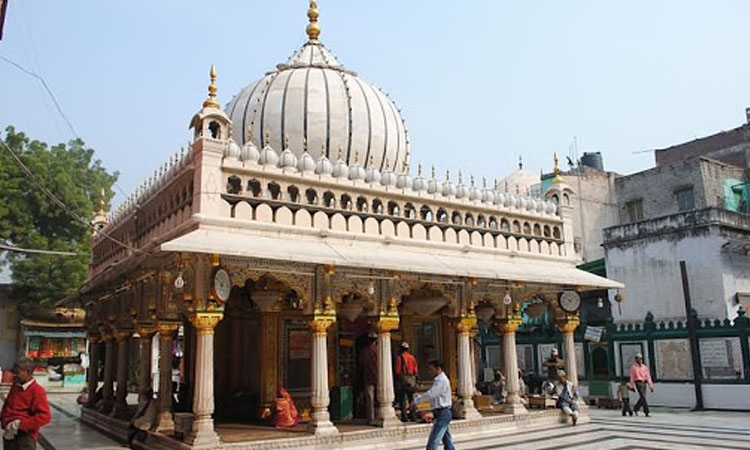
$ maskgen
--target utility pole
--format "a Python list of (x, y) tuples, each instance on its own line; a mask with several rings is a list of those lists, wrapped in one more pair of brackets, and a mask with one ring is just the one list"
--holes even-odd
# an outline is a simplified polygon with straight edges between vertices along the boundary
[(697, 313), (692, 309), (686, 264), (684, 260), (679, 262), (681, 274), (683, 291), (687, 321), (687, 325), (689, 336), (692, 364), (694, 375), (694, 384), (696, 404), (692, 411), (699, 411), (704, 409), (702, 393), (702, 374), (700, 362), (699, 346), (697, 336)]

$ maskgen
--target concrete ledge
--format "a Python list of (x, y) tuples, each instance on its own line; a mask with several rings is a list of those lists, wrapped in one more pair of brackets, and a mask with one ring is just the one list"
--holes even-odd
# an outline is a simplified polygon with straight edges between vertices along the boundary
[(119, 442), (127, 442), (128, 435), (129, 423), (125, 421), (116, 419), (97, 411), (87, 407), (81, 409), (81, 413), (80, 420), (84, 423), (92, 427), (111, 438)]

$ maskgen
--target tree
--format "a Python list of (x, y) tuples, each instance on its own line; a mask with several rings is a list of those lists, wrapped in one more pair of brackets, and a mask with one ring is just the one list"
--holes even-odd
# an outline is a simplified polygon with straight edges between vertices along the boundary
[(54, 203), (15, 162), (5, 148), (0, 148), (0, 242), (18, 247), (69, 252), (75, 252), (78, 256), (66, 256), (12, 252), (5, 252), (5, 258), (0, 258), (0, 265), (10, 268), (13, 294), (25, 301), (47, 306), (75, 292), (84, 283), (91, 251), (91, 229), (89, 224), (76, 218), (90, 219), (99, 208), (102, 188), (106, 205), (114, 195), (111, 189), (118, 176), (117, 172), (108, 172), (94, 156), (94, 150), (87, 148), (82, 140), (76, 139), (66, 145), (61, 143), (50, 147), (45, 143), (32, 139), (10, 126), (6, 128), (5, 142), (43, 185), (66, 205), (66, 210)]

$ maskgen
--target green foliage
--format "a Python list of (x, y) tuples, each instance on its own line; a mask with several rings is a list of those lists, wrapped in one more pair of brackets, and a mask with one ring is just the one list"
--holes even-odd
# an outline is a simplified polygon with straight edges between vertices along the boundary
[(66, 212), (44, 194), (12, 159), (5, 148), (0, 149), (0, 242), (20, 247), (71, 252), (76, 252), (80, 256), (64, 256), (7, 252), (0, 263), (11, 270), (13, 293), (24, 301), (49, 306), (66, 296), (73, 294), (84, 282), (90, 257), (90, 226), (74, 218), (76, 216), (90, 220), (99, 206), (101, 189), (104, 189), (106, 203), (114, 196), (111, 189), (118, 176), (117, 172), (109, 173), (94, 156), (94, 152), (79, 139), (50, 147), (45, 143), (31, 139), (9, 126), (6, 130), (5, 142), (46, 187), (69, 208)]

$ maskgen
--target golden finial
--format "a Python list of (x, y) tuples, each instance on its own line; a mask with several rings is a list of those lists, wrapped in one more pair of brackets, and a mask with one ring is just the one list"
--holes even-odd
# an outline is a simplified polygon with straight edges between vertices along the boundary
[(354, 164), (358, 164), (359, 163), (358, 158), (359, 160), (359, 152), (357, 151), (355, 151), (354, 160)]
[(318, 22), (319, 15), (318, 8), (316, 0), (311, 0), (309, 4), (309, 8), (307, 14), (309, 20), (309, 24), (306, 28), (306, 32), (308, 36), (310, 42), (317, 42), (320, 34), (320, 27), (317, 22)]
[(268, 147), (270, 143), (270, 134), (268, 130), (265, 131), (264, 140), (264, 146)]
[(432, 165), (431, 170), (431, 175), (434, 180), (436, 177), (436, 170), (434, 165)]
[(325, 146), (325, 142), (321, 142), (320, 149), (320, 153), (319, 157), (321, 157), (325, 156), (325, 152), (326, 148)]
[(216, 69), (214, 64), (212, 62), (210, 70), (210, 76), (211, 82), (208, 88), (209, 95), (207, 99), (203, 103), (202, 107), (209, 107), (220, 108), (220, 105), (216, 99), (216, 94), (217, 90), (216, 81), (217, 74)]
[(290, 149), (289, 148), (289, 138), (290, 137), (286, 136), (284, 138), (284, 150)]
[(105, 191), (104, 187), (101, 187), (100, 191), (99, 208), (99, 215), (104, 216), (105, 212)]
[(450, 180), (450, 172), (447, 168), (446, 173), (446, 182), (449, 182)]
[(254, 137), (252, 129), (249, 129), (248, 131), (247, 138), (246, 142), (253, 142), (253, 139)]
[(303, 152), (306, 153), (308, 152), (307, 145), (307, 140), (304, 136), (302, 141), (303, 145)]
[(421, 162), (419, 163), (418, 164), (418, 176), (422, 177), (422, 166)]
[(338, 160), (342, 161), (343, 159), (343, 149), (340, 147), (339, 146), (338, 153)]
[(374, 167), (374, 155), (371, 154), (369, 158), (368, 165), (370, 168)]
[(554, 154), (554, 172), (555, 176), (553, 180), (553, 183), (563, 183), (564, 181), (562, 177), (560, 176), (559, 161), (558, 153), (556, 151)]

